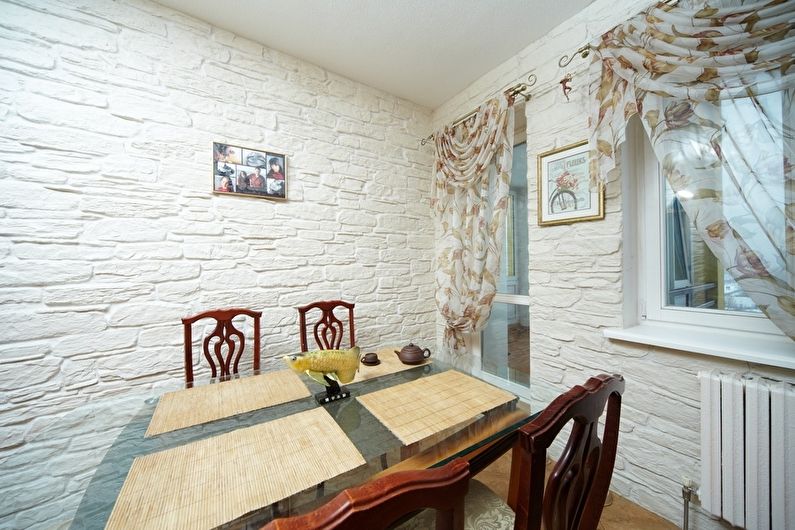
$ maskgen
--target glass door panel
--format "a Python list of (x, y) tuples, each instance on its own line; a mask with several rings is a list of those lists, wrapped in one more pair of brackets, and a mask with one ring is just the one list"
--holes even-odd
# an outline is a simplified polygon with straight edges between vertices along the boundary
[(529, 387), (530, 378), (529, 353), (529, 311), (526, 305), (499, 302), (495, 301), (489, 321), (481, 336), (481, 369), (485, 372), (525, 387)]
[(519, 387), (529, 388), (530, 361), (529, 356), (529, 283), (527, 185), (527, 160), (526, 143), (514, 146), (512, 171), (506, 220), (505, 235), (496, 295), (490, 318), (478, 341), (481, 354), (481, 373), (494, 376), (494, 382), (515, 392)]

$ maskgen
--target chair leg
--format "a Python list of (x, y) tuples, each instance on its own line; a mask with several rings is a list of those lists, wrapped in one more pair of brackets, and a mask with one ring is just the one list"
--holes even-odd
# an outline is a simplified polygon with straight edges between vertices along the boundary
[(513, 444), (511, 459), (511, 466), (509, 480), (509, 490), (507, 496), (507, 504), (515, 513), (518, 501), (520, 478), (523, 462), (523, 453), (518, 440)]
[(435, 529), (438, 530), (464, 530), (465, 526), (464, 504), (463, 501), (458, 503), (452, 510), (437, 510)]

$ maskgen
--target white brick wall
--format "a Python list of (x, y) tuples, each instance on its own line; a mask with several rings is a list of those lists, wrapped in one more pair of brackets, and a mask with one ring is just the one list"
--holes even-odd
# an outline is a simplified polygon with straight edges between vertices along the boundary
[[(607, 189), (606, 220), (553, 227), (537, 227), (536, 154), (587, 138), (587, 87), (584, 69), (590, 61), (577, 58), (565, 69), (558, 68), (558, 58), (648, 6), (645, 0), (597, 0), (585, 10), (529, 46), (433, 112), (434, 130), (472, 109), (489, 96), (535, 73), (539, 81), (527, 106), (530, 283), (531, 389), (536, 407), (545, 405), (556, 395), (599, 372), (623, 373), (627, 381), (617, 463), (612, 485), (621, 494), (680, 525), (682, 514), (681, 488), (683, 476), (698, 481), (700, 472), (698, 370), (719, 368), (726, 371), (745, 372), (750, 370), (776, 378), (795, 381), (794, 372), (651, 347), (637, 347), (604, 339), (600, 328), (622, 325), (622, 224), (636, 222), (622, 216), (619, 177), (615, 175)], [(721, 528), (725, 525), (712, 520), (694, 508), (691, 512), (691, 529)], [(568, 72), (574, 73), (570, 103), (563, 97), (558, 82)]]
[[(430, 111), (144, 0), (60, 2), (55, 0), (0, 1), (0, 322), (0, 499), (0, 527), (52, 527), (68, 523), (95, 462), (104, 452), (100, 435), (92, 452), (67, 440), (56, 441), (45, 426), (66, 423), (67, 413), (98, 397), (142, 391), (148, 387), (176, 388), (182, 385), (181, 316), (212, 307), (239, 305), (263, 310), (263, 349), (267, 361), (298, 349), (296, 306), (317, 299), (339, 297), (356, 302), (358, 343), (368, 348), (411, 340), (429, 344), (435, 335), (431, 261), (433, 234), (429, 220), (430, 156), (417, 142), (430, 128)], [(210, 194), (212, 140), (287, 153), (288, 201), (280, 202)], [(106, 420), (108, 430), (125, 425), (118, 410)], [(96, 416), (85, 424), (101, 432)]]

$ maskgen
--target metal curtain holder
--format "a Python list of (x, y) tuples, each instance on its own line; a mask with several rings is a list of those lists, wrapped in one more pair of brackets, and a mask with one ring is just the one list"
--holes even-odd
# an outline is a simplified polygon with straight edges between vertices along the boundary
[[(518, 83), (504, 90), (503, 92), (507, 97), (512, 98), (520, 94), (524, 96), (525, 100), (529, 100), (531, 95), (523, 93), (531, 87), (535, 85), (537, 81), (537, 76), (534, 74), (530, 74), (525, 82)], [(452, 128), (464, 122), (476, 114), (479, 109), (479, 107), (454, 121), (451, 125)], [(434, 138), (435, 133), (432, 133), (421, 140), (421, 145), (425, 145)]]

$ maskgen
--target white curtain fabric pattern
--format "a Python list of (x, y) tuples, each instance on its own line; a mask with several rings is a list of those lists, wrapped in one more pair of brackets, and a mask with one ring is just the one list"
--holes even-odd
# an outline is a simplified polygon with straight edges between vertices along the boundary
[(437, 224), (438, 237), (435, 260), (436, 300), (437, 306), (445, 322), (445, 342), (454, 360), (466, 352), (464, 333), (481, 331), (488, 319), (495, 294), (502, 249), (512, 161), (514, 119), (512, 102), (503, 95), (482, 104), (474, 116), (456, 127), (447, 127), (435, 133), (435, 189), (431, 203)]
[(616, 165), (616, 149), (624, 142), (627, 120), (638, 113), (667, 180), (702, 239), (754, 303), (788, 336), (795, 340), (795, 180), (793, 175), (795, 70), (795, 2), (778, 0), (757, 2), (725, 1), (674, 7), (659, 3), (606, 33), (599, 40), (590, 71), (592, 177), (603, 180)]

